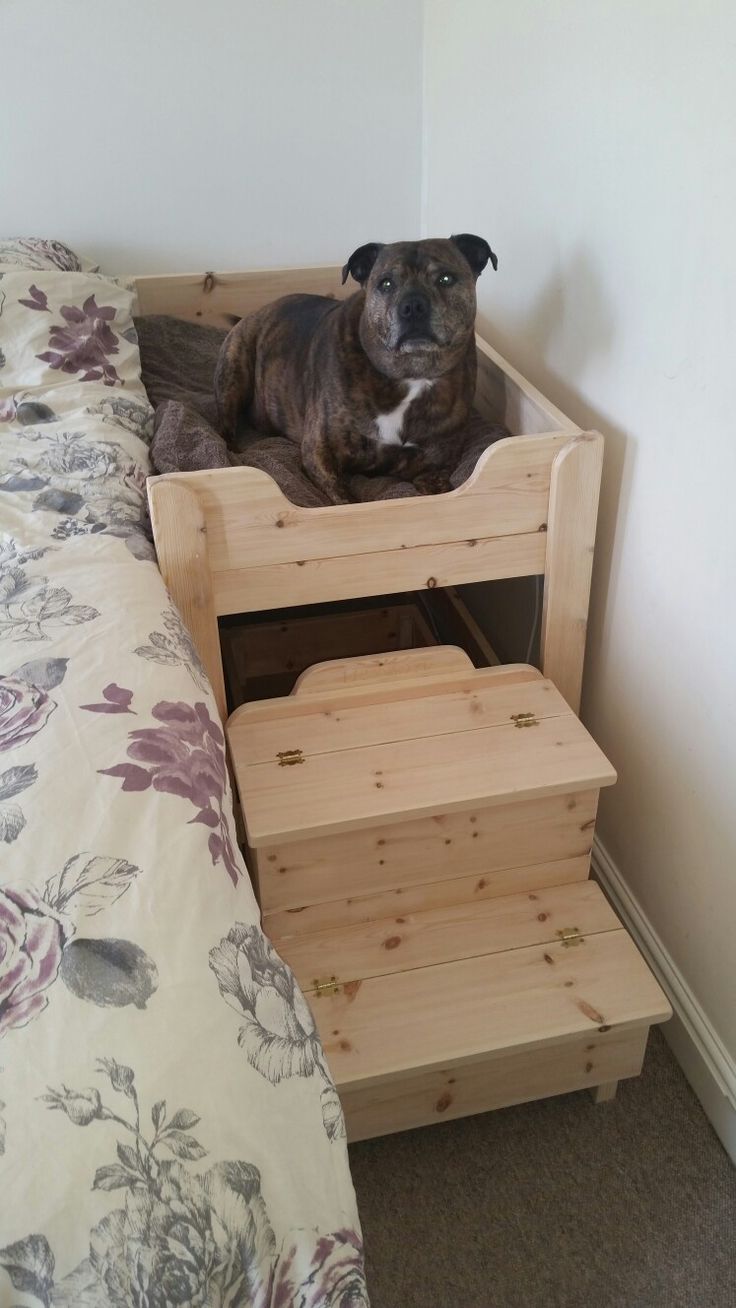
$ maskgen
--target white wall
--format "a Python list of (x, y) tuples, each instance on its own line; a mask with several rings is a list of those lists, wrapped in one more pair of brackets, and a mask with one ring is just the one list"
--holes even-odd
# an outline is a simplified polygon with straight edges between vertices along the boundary
[(427, 0), (425, 15), (425, 232), (466, 229), (486, 236), (500, 257), (499, 273), (485, 273), (479, 284), (480, 307), (498, 347), (575, 420), (605, 433), (607, 452), (584, 703), (586, 722), (619, 770), (620, 781), (603, 799), (599, 832), (610, 858), (656, 933), (712, 1037), (733, 1077), (736, 1048), (736, 551), (733, 534), (736, 461), (733, 386), (736, 333), (736, 8), (730, 0), (518, 0)]
[(4, 71), (0, 80), (0, 228), (5, 235), (52, 235), (97, 259), (110, 271), (181, 271), (341, 260), (364, 241), (400, 239), (418, 233), (420, 204), (421, 0), (157, 0), (127, 0), (118, 4), (87, 0), (3, 0), (0, 16)]

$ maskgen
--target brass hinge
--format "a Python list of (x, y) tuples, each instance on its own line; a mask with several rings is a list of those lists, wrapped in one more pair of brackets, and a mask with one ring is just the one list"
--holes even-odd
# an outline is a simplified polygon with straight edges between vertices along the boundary
[(529, 727), (540, 724), (533, 712), (525, 712), (511, 715), (511, 719), (517, 728)]
[(320, 979), (318, 978), (314, 979), (313, 986), (316, 997), (324, 995), (334, 995), (339, 993), (339, 985), (334, 975), (329, 978)]
[(278, 765), (281, 767), (291, 766), (304, 763), (305, 759), (302, 750), (298, 748), (277, 753)]
[(560, 939), (564, 948), (572, 947), (586, 942), (578, 927), (568, 927), (557, 931), (557, 935)]

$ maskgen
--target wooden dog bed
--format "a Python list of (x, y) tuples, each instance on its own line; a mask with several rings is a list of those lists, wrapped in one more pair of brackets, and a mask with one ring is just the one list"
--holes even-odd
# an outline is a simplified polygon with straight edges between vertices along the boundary
[[(581, 431), (478, 335), (478, 380), (475, 403), (482, 416), (505, 426), (514, 436), (497, 442), (482, 455), (470, 479), (457, 490), (441, 496), (306, 509), (294, 507), (266, 473), (248, 467), (166, 475), (149, 481), (149, 498), (161, 569), (203, 656), (223, 717), (225, 694), (216, 618), (224, 615), (522, 576), (544, 576), (540, 655), (541, 666), (576, 710), (579, 704), (603, 446), (600, 434)], [(299, 290), (344, 296), (338, 266), (219, 274), (137, 278), (140, 314), (166, 313), (221, 326), (228, 325), (228, 315), (249, 313), (279, 295)], [(193, 544), (197, 565), (182, 572), (181, 557), (191, 558)], [(232, 530), (223, 530), (229, 514), (233, 514)]]

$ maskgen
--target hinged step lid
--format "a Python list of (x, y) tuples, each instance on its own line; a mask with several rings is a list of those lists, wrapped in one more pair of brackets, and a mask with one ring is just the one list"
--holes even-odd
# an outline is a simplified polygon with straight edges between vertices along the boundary
[(672, 1013), (667, 998), (595, 882), (587, 881), (485, 902), (320, 932), (275, 943), (307, 992), (333, 1075), (340, 1090), (436, 1067), (451, 1066), (515, 1049), (539, 1049), (553, 1043), (591, 1038), (590, 1051), (626, 1032), (668, 1019)]
[(531, 669), (505, 677), (503, 668), (461, 669), (433, 677), (372, 682), (246, 705), (231, 715), (227, 732), (250, 843), (254, 848), (423, 816), (609, 785), (615, 781), (615, 771), (552, 683)]

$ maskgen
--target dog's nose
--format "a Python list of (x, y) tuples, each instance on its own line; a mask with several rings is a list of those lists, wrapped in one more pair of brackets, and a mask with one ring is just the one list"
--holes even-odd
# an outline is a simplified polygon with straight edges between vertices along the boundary
[(420, 292), (410, 292), (402, 299), (398, 307), (399, 317), (408, 325), (428, 319), (430, 312), (430, 303), (428, 297)]

